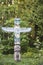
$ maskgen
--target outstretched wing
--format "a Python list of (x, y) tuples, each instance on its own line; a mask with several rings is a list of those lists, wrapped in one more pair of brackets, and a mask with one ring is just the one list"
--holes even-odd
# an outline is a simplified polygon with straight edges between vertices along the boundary
[(6, 32), (30, 32), (31, 30), (31, 28), (20, 28), (18, 29), (10, 27), (2, 27), (2, 30)]
[(30, 32), (31, 30), (31, 28), (20, 28), (20, 32)]
[(14, 28), (10, 27), (2, 27), (2, 30), (6, 32), (14, 32)]

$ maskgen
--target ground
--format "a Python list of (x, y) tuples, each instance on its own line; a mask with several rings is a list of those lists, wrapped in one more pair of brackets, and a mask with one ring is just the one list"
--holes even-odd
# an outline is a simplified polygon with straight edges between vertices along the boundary
[(18, 61), (14, 61), (14, 59), (13, 55), (9, 54), (10, 55), (1, 55), (0, 53), (0, 65), (43, 65), (43, 56), (39, 58), (29, 58), (21, 57), (21, 61), (17, 62)]

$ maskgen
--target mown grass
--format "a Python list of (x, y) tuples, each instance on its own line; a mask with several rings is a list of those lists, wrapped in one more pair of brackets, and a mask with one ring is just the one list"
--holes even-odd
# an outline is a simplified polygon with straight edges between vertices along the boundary
[(37, 58), (27, 58), (23, 57), (22, 56), (21, 61), (17, 62), (18, 61), (14, 61), (14, 59), (13, 55), (0, 55), (0, 65), (43, 65), (43, 57)]

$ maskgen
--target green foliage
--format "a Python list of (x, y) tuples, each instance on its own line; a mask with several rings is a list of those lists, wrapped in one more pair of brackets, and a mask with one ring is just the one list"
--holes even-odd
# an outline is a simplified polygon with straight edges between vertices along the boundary
[(24, 57), (29, 58), (27, 57), (32, 57), (33, 53), (31, 52), (26, 52), (28, 53), (24, 53), (23, 56)]
[(39, 37), (37, 37), (35, 43), (34, 44), (38, 50), (39, 49), (41, 48), (41, 42), (39, 41)]
[[(4, 33), (1, 29), (2, 26), (6, 27), (4, 26), (9, 27), (7, 26), (11, 27), (14, 27), (14, 18), (16, 17), (20, 17), (21, 18), (21, 22), (20, 26), (23, 27), (31, 27), (32, 29), (33, 30), (29, 33), (22, 33), (21, 36), (21, 50), (22, 52), (26, 52), (30, 46), (31, 49), (31, 47), (34, 48), (38, 47), (37, 51), (38, 49), (39, 51), (39, 47), (41, 49), (42, 46), (43, 48), (43, 0), (0, 0), (0, 45), (1, 43), (3, 47), (3, 51), (7, 52), (8, 50), (9, 52), (9, 47), (12, 54), (11, 48), (12, 50), (13, 48), (14, 43), (13, 40), (14, 42), (13, 37), (14, 34), (10, 33), (6, 33), (8, 32)], [(36, 41), (37, 35), (39, 37), (39, 41), (37, 43), (38, 38)], [(37, 45), (34, 45), (35, 44)], [(35, 51), (36, 51), (36, 50), (35, 49)]]
[[(18, 62), (14, 61), (13, 56), (12, 55), (8, 55), (4, 56), (5, 55), (0, 55), (0, 65), (40, 65), (41, 64), (42, 65), (43, 61), (43, 57), (31, 58), (25, 58), (27, 57), (24, 58), (23, 56), (20, 62)], [(36, 54), (35, 53), (35, 55), (36, 55)]]
[[(29, 39), (27, 34), (26, 33), (22, 33), (21, 36), (21, 52), (26, 52), (28, 48), (29, 44)], [(28, 40), (28, 41), (27, 42), (27, 40)]]

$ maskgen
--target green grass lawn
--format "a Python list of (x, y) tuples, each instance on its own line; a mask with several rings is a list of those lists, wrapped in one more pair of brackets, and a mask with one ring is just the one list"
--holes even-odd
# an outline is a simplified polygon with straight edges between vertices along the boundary
[(27, 58), (23, 57), (22, 56), (21, 61), (17, 62), (18, 61), (14, 61), (14, 59), (13, 55), (0, 55), (0, 65), (43, 65), (43, 57), (37, 58)]

